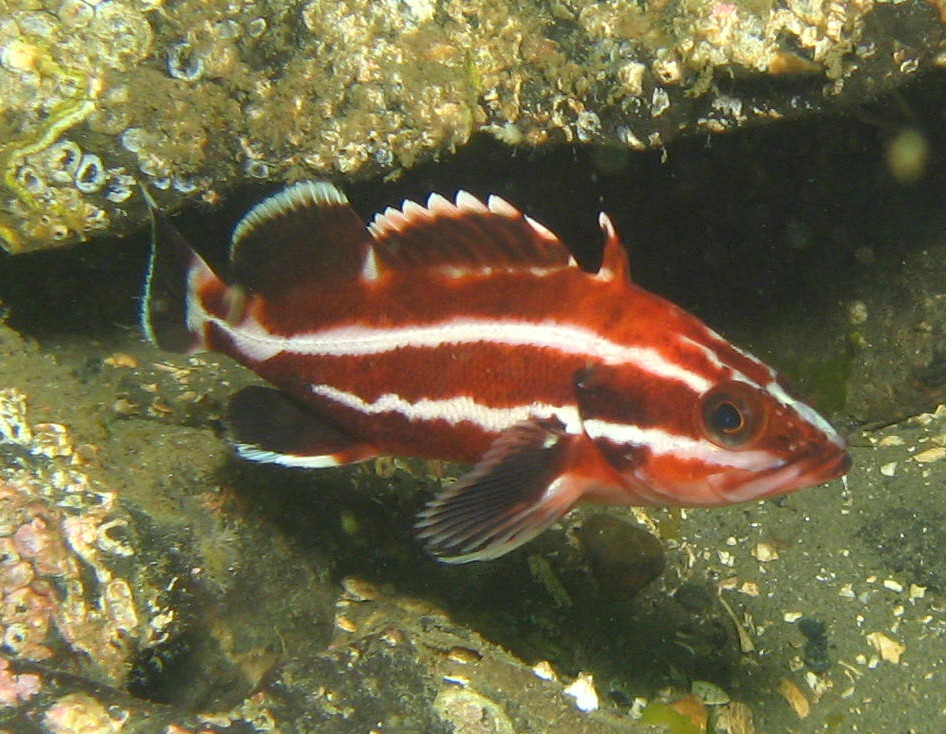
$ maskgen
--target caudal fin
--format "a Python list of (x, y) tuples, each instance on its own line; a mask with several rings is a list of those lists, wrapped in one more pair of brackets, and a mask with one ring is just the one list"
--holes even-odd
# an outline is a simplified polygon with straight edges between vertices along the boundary
[(152, 236), (151, 251), (142, 300), (140, 319), (142, 331), (149, 341), (164, 350), (188, 353), (205, 349), (203, 333), (204, 316), (197, 294), (197, 285), (208, 281), (223, 285), (206, 263), (194, 250), (166, 216), (161, 213), (143, 185), (141, 190), (150, 209), (152, 224)]

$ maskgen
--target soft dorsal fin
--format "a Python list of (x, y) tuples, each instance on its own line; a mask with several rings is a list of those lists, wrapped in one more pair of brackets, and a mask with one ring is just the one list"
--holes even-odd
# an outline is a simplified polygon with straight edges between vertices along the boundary
[(599, 216), (599, 225), (605, 236), (602, 263), (595, 276), (600, 280), (624, 284), (630, 280), (630, 271), (627, 253), (621, 242), (613, 223), (607, 213), (601, 212)]
[(371, 239), (361, 219), (350, 206), (344, 194), (328, 182), (303, 181), (291, 185), (256, 205), (240, 221), (233, 232), (230, 255), (235, 282), (249, 292), (272, 295), (336, 279), (354, 279), (359, 273)]
[(374, 239), (374, 252), (380, 271), (391, 270), (443, 268), (461, 271), (473, 269), (514, 270), (540, 268), (549, 270), (577, 266), (569, 251), (556, 235), (499, 197), (490, 196), (485, 204), (469, 193), (460, 191), (453, 202), (437, 194), (431, 194), (425, 207), (413, 201), (405, 201), (400, 209), (389, 208), (375, 217), (368, 228)]

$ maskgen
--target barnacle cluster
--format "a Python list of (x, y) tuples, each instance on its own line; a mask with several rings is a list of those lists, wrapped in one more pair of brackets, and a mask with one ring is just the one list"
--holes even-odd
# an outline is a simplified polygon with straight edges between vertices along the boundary
[[(579, 0), (561, 2), (577, 20), (605, 65), (610, 67), (623, 88), (615, 91), (624, 109), (631, 112), (649, 104), (649, 115), (655, 119), (666, 112), (679, 89), (685, 98), (707, 95), (712, 102), (695, 123), (715, 133), (743, 124), (750, 118), (782, 117), (776, 104), (752, 107), (724, 95), (712, 94), (714, 77), (722, 73), (729, 76), (768, 75), (792, 75), (825, 80), (815, 87), (828, 95), (842, 92), (844, 76), (856, 68), (853, 58), (857, 53), (868, 58), (876, 53), (876, 45), (861, 45), (867, 15), (874, 10), (874, 0), (832, 0), (823, 3), (795, 0), (778, 3), (725, 0), (679, 3), (657, 3), (648, 8), (630, 0), (610, 0), (601, 3)], [(659, 136), (648, 139), (651, 144), (660, 142)]]
[[(6, 130), (0, 140), (0, 239), (8, 251), (21, 251), (40, 243), (73, 240), (107, 227), (114, 215), (113, 204), (122, 202), (133, 180), (117, 162), (111, 160), (90, 133), (95, 130), (106, 131), (120, 112), (117, 108), (105, 109), (121, 98), (120, 75), (150, 53), (153, 35), (141, 3), (71, 0), (42, 5), (25, 1), (4, 3), (4, 14), (0, 19), (0, 105)], [(82, 137), (90, 141), (85, 151)]]
[[(32, 661), (82, 673), (91, 680), (122, 686), (133, 649), (161, 635), (156, 592), (149, 592), (132, 564), (136, 552), (130, 525), (114, 493), (94, 485), (73, 463), (78, 459), (66, 426), (53, 423), (30, 424), (24, 394), (14, 389), (0, 389), (0, 445), (5, 453), (17, 456), (0, 475), (0, 637), (4, 653), (15, 661)], [(43, 681), (9, 673), (9, 663), (0, 666), (0, 698), (23, 700), (39, 691)]]
[[(240, 180), (387, 174), (465, 143), (474, 132), (485, 131), (510, 144), (539, 145), (548, 142), (614, 142), (633, 148), (659, 147), (681, 132), (714, 131), (824, 108), (836, 99), (889, 86), (929, 62), (946, 33), (933, 8), (887, 3), (898, 37), (867, 33), (874, 0), (672, 0), (644, 3), (633, 0), (562, 0), (511, 4), (502, 0), (299, 0), (232, 0), (228, 2), (139, 0), (10, 0), (0, 15), (0, 117), (7, 129), (0, 139), (0, 242), (12, 252), (76, 240), (95, 230), (123, 231), (141, 221), (145, 210), (133, 187), (143, 179), (169, 207), (184, 197), (216, 202), (219, 190)], [(783, 87), (751, 84), (740, 94), (739, 79), (788, 74), (794, 82)]]

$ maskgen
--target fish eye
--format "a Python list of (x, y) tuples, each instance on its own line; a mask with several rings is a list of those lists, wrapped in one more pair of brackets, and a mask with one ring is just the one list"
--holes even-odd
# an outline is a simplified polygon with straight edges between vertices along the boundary
[(726, 448), (742, 448), (749, 444), (761, 433), (766, 421), (766, 413), (764, 404), (756, 390), (744, 383), (736, 381), (729, 381), (716, 386), (710, 390), (702, 397), (700, 409), (703, 430), (707, 438), (717, 445)]

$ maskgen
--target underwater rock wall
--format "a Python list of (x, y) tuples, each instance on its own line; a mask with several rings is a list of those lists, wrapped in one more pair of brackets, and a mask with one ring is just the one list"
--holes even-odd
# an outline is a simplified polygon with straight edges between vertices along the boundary
[(659, 148), (681, 134), (720, 133), (747, 125), (828, 110), (887, 90), (944, 59), (944, 25), (934, 3), (857, 0), (762, 2), (757, 0), (635, 3), (627, 0), (508, 3), (501, 0), (348, 0), (341, 2), (103, 0), (15, 1), (4, 3), (0, 23), (0, 245), (14, 253), (74, 242), (98, 233), (124, 233), (142, 224), (144, 205), (134, 188), (144, 180), (167, 208), (192, 200), (214, 204), (223, 192), (242, 180), (289, 180), (307, 177), (349, 178), (393, 173), (463, 145), (476, 132), (487, 132), (512, 145), (540, 146), (564, 142), (608, 143), (631, 149)]

